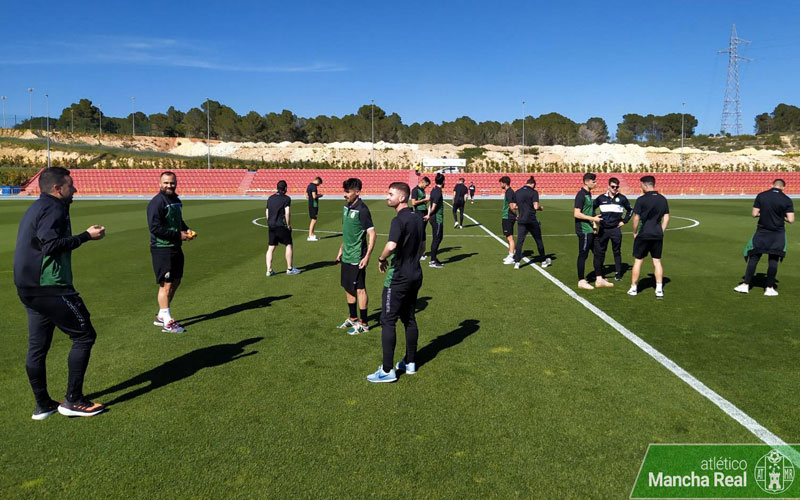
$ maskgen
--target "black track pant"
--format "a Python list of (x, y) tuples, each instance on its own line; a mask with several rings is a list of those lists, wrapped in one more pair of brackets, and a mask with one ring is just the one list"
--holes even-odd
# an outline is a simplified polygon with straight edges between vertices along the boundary
[(577, 271), (579, 280), (585, 279), (585, 262), (588, 257), (589, 253), (593, 248), (594, 234), (592, 233), (580, 233), (578, 235), (579, 251), (577, 259)]
[(455, 222), (463, 226), (463, 218), (464, 212), (465, 202), (454, 202), (452, 209), (453, 217)]
[(396, 345), (396, 323), (399, 318), (405, 327), (406, 343), (406, 353), (404, 359), (406, 363), (414, 363), (417, 350), (418, 337), (419, 333), (415, 317), (415, 311), (418, 293), (422, 283), (420, 279), (419, 282), (404, 284), (393, 284), (389, 287), (384, 287), (382, 297), (382, 307), (380, 320), (382, 327), (381, 337), (383, 354), (383, 371), (388, 372), (394, 368), (394, 353)]
[[(768, 263), (766, 287), (774, 287), (780, 257), (777, 255), (768, 255), (769, 260)], [(751, 254), (748, 259), (744, 282), (750, 284), (762, 254)]]
[(437, 222), (432, 219), (429, 219), (432, 229), (432, 238), (431, 251), (430, 253), (431, 257), (431, 261), (438, 261), (437, 255), (440, 244), (443, 238), (443, 222)]
[(622, 271), (622, 262), (621, 253), (622, 233), (620, 228), (614, 228), (610, 229), (604, 229), (594, 238), (594, 268), (596, 277), (604, 277), (603, 269), (608, 243), (610, 240), (611, 242), (615, 266), (615, 274), (620, 275)]
[(415, 212), (423, 221), (423, 227), (422, 238), (420, 244), (420, 250), (419, 254), (421, 258), (425, 253), (426, 245), (427, 227), (428, 221), (426, 221), (422, 218), (428, 213), (424, 211), (417, 211)]
[(514, 258), (516, 263), (521, 262), (523, 245), (526, 237), (529, 233), (533, 237), (536, 243), (539, 256), (544, 259), (545, 255), (545, 249), (543, 243), (539, 220), (534, 220), (536, 221), (528, 223), (518, 222), (518, 234)]
[(46, 357), (52, 342), (54, 330), (56, 326), (70, 337), (72, 345), (68, 358), (68, 379), (66, 399), (72, 402), (80, 400), (83, 396), (83, 383), (96, 333), (90, 321), (90, 314), (79, 295), (75, 295), (33, 297), (27, 296), (19, 296), (26, 308), (28, 317), (29, 344), (26, 362), (26, 370), (37, 403), (42, 407), (51, 401), (47, 388), (46, 367)]

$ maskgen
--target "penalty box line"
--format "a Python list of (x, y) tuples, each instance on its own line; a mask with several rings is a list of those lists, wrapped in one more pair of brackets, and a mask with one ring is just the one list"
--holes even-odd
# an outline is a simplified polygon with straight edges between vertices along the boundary
[[(656, 361), (675, 375), (697, 392), (717, 406), (725, 413), (739, 423), (765, 444), (773, 446), (787, 446), (786, 442), (763, 426), (732, 403), (717, 393), (648, 343), (597, 307), (586, 299), (582, 297), (548, 272), (536, 265), (528, 265), (546, 278), (579, 303), (617, 331)], [(507, 247), (507, 242), (488, 229), (478, 221), (465, 213), (464, 216), (470, 220), (499, 242), (502, 246)], [(800, 459), (800, 453), (793, 453), (793, 459)], [(528, 264), (532, 264), (528, 258), (523, 259)]]

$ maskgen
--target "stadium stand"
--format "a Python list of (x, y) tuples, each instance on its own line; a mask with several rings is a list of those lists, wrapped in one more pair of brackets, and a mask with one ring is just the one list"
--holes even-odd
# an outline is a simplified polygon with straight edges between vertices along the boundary
[[(359, 177), (363, 183), (363, 195), (383, 195), (390, 182), (400, 181), (415, 185), (418, 179), (413, 170), (357, 170), (311, 169), (261, 170), (254, 172), (242, 169), (185, 169), (177, 171), (179, 185), (178, 192), (185, 196), (216, 196), (235, 195), (263, 196), (273, 193), (278, 180), (285, 180), (289, 186), (289, 195), (302, 197), (309, 183), (318, 175), (324, 180), (318, 192), (332, 196), (340, 196), (342, 183), (348, 177)], [(673, 173), (654, 173), (659, 191), (666, 195), (753, 195), (767, 189), (774, 178), (783, 178), (787, 183), (786, 194), (800, 194), (800, 172)], [(145, 169), (72, 169), (72, 176), (78, 191), (77, 196), (144, 196), (153, 194), (158, 188), (159, 170)], [(571, 196), (581, 187), (582, 173), (535, 173), (537, 188), (542, 195)], [(464, 177), (467, 184), (475, 182), (477, 197), (502, 195), (498, 180), (503, 173), (459, 174), (446, 174), (445, 195), (449, 196), (459, 177)], [(610, 177), (615, 176), (621, 180), (621, 192), (628, 194), (639, 194), (639, 178), (647, 173), (598, 173), (598, 191), (606, 186)], [(38, 173), (19, 194), (39, 196)], [(521, 187), (531, 174), (509, 174), (514, 188)]]

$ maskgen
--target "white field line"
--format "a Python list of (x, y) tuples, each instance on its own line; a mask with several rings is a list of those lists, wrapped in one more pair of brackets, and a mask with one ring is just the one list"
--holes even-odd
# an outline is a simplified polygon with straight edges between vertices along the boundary
[[(716, 405), (724, 412), (743, 426), (750, 432), (767, 445), (776, 446), (785, 446), (787, 443), (760, 424), (729, 401), (717, 393), (624, 326), (550, 274), (538, 266), (529, 265), (529, 267), (537, 271), (571, 297), (612, 327), (647, 354), (678, 377), (696, 391)], [(465, 214), (465, 216), (476, 224), (495, 239), (503, 246), (507, 248), (507, 243), (472, 217)], [(800, 459), (800, 453), (794, 452), (792, 459)], [(528, 258), (524, 258), (526, 263), (531, 264)]]

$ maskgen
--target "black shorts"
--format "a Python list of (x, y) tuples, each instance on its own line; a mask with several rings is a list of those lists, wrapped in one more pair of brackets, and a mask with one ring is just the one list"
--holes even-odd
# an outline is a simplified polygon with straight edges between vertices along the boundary
[(309, 206), (309, 218), (313, 220), (316, 220), (318, 215), (319, 208), (317, 207)]
[(633, 255), (635, 259), (644, 259), (649, 254), (654, 259), (661, 259), (662, 254), (663, 240), (644, 240), (640, 238), (635, 238), (633, 245)]
[(292, 238), (292, 234), (288, 227), (269, 227), (268, 232), (268, 242), (269, 246), (276, 246), (280, 244), (286, 245), (290, 245), (293, 243)]
[(366, 269), (359, 269), (358, 264), (341, 263), (341, 285), (347, 292), (354, 292), (358, 290), (366, 289), (365, 285)]
[(166, 248), (155, 248), (151, 247), (151, 253), (156, 282), (160, 284), (180, 281), (184, 272), (184, 255), (180, 247)]
[(504, 237), (513, 236), (514, 234), (514, 227), (516, 220), (514, 219), (502, 219), (502, 229)]

